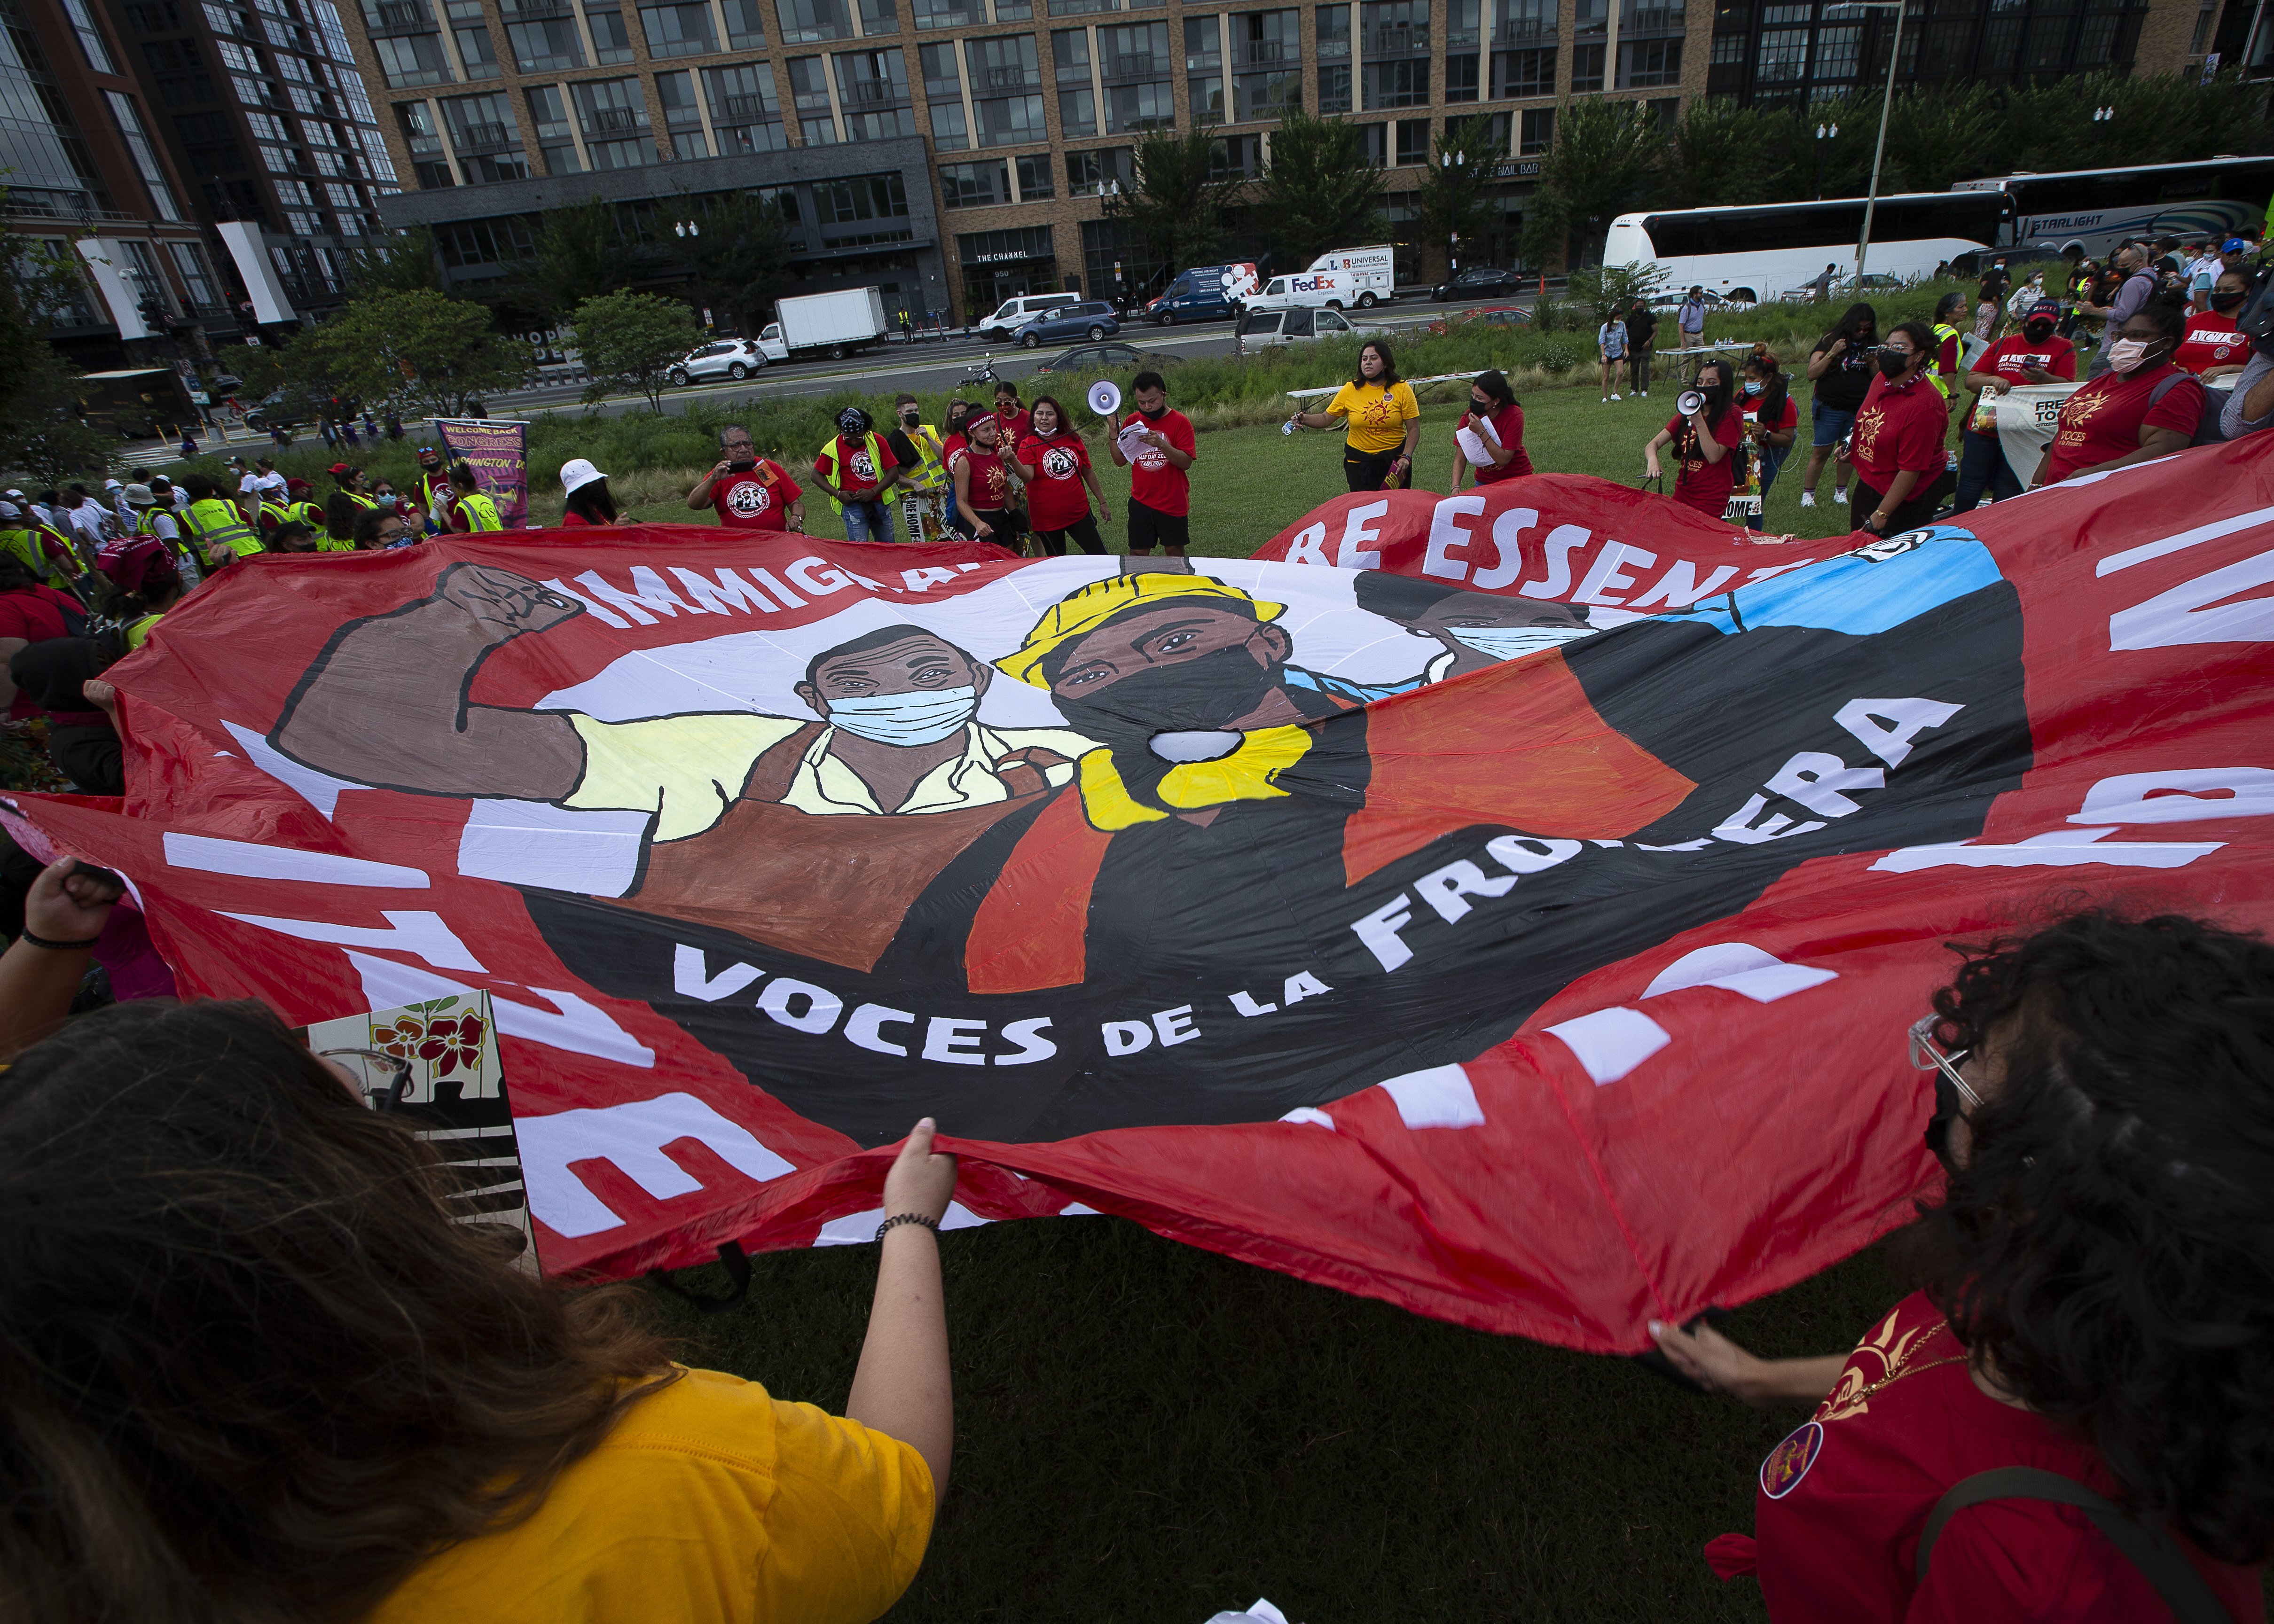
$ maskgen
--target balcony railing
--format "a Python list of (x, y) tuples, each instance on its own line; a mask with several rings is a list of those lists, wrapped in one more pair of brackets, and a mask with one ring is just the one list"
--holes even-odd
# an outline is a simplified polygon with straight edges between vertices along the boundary
[(1237, 66), (1275, 66), (1282, 64), (1293, 64), (1299, 61), (1299, 47), (1296, 42), (1269, 40), (1244, 40), (1233, 43), (1233, 60)]
[(844, 106), (862, 108), (884, 106), (907, 101), (905, 90), (888, 80), (863, 79), (840, 84), (840, 98)]
[(1162, 76), (1166, 69), (1154, 54), (1148, 52), (1107, 56), (1104, 59), (1104, 79), (1111, 83), (1149, 80)]
[(1497, 48), (1516, 49), (1534, 49), (1555, 43), (1555, 30), (1553, 25), (1536, 18), (1502, 22), (1491, 34), (1492, 43)]
[(777, 116), (775, 108), (763, 93), (728, 94), (718, 104), (717, 116), (730, 118), (770, 118)]
[(1431, 49), (1428, 27), (1393, 26), (1374, 29), (1367, 39), (1366, 50), (1369, 58), (1407, 56), (1427, 56)]
[(433, 16), (424, 0), (373, 0), (365, 7), (367, 23), (374, 32), (391, 34), (399, 31), (432, 30), (435, 26)]
[(1320, 60), (1348, 60), (1351, 42), (1347, 34), (1331, 34), (1322, 33), (1317, 37), (1316, 54)]
[(649, 127), (644, 109), (631, 108), (599, 108), (590, 112), (584, 120), (586, 134), (618, 134), (645, 131)]
[(1015, 64), (990, 66), (985, 70), (983, 88), (991, 91), (1012, 91), (1042, 88), (1039, 71)]
[(512, 126), (501, 123), (458, 124), (453, 130), (453, 143), (462, 154), (484, 153), (517, 146), (517, 137)]

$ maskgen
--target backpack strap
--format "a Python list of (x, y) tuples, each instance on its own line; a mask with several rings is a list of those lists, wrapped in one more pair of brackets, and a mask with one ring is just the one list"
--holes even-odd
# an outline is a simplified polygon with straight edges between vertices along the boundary
[(1916, 1560), (1916, 1577), (1922, 1582), (1926, 1578), (1934, 1545), (1945, 1525), (1958, 1510), (1987, 1501), (2007, 1499), (2037, 1500), (2073, 1506), (2082, 1510), (2151, 1585), (2181, 1624), (2233, 1624), (2233, 1619), (2194, 1564), (2165, 1533), (2136, 1520), (2097, 1492), (2062, 1474), (2017, 1465), (1974, 1474), (1952, 1486), (1934, 1507), (1924, 1527)]

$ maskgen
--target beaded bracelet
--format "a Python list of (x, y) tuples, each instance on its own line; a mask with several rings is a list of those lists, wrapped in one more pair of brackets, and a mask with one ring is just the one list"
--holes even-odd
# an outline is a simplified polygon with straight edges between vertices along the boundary
[(937, 1236), (938, 1229), (937, 1222), (918, 1214), (910, 1213), (899, 1214), (886, 1219), (879, 1225), (874, 1238), (880, 1242), (887, 1231), (899, 1225), (907, 1224), (919, 1225), (931, 1231)]
[(34, 947), (50, 951), (78, 951), (90, 949), (100, 942), (100, 936), (72, 941), (58, 941), (38, 936), (27, 928), (20, 932), (19, 939)]

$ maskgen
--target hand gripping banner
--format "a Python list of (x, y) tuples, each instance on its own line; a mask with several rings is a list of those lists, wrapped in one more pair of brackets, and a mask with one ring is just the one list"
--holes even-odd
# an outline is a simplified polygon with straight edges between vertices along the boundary
[(1932, 1101), (1902, 1038), (1954, 962), (1946, 950), (2086, 901), (2267, 923), (2274, 497), (2254, 441), (2071, 484), (1889, 541), (1764, 543), (1660, 499), (1593, 479), (1540, 476), (1449, 499), (1404, 492), (1336, 498), (1250, 559), (1161, 574), (1116, 558), (1014, 560), (980, 547), (853, 545), (679, 526), (446, 539), (390, 553), (251, 560), (167, 617), (149, 647), (113, 669), (132, 748), (124, 801), (21, 798), (56, 841), (133, 879), (160, 947), (194, 996), (261, 997), (299, 1023), (480, 991), (491, 999), (541, 1256), (551, 1270), (599, 1278), (751, 1248), (867, 1237), (890, 1144), (929, 1113), (967, 1161), (956, 1222), (1106, 1210), (1191, 1243), (1434, 1315), (1593, 1350), (1643, 1347), (1644, 1324), (1787, 1286), (1905, 1221), (1934, 1169), (1919, 1139)]

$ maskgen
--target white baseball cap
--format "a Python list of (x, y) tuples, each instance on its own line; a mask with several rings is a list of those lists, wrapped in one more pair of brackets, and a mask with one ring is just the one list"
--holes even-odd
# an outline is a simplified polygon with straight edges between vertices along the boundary
[(0, 500), (0, 520), (12, 520), (22, 516), (14, 503)]
[(571, 493), (584, 485), (596, 481), (606, 479), (607, 476), (587, 459), (578, 458), (564, 462), (560, 470), (560, 477), (565, 493)]

